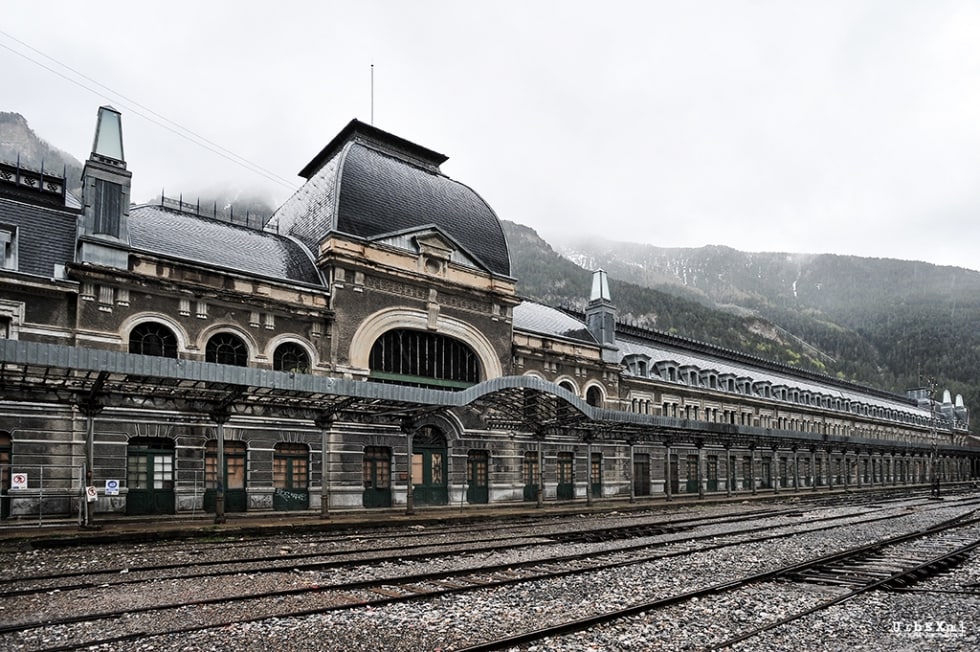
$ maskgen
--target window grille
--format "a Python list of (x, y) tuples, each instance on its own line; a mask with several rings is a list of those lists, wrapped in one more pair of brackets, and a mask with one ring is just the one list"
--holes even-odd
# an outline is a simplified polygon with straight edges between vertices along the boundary
[(457, 340), (437, 333), (400, 329), (395, 329), (385, 333), (375, 341), (370, 354), (369, 363), (373, 378), (384, 381), (423, 386), (432, 386), (464, 388), (480, 381), (480, 371), (478, 358), (468, 346)]
[(249, 356), (247, 347), (242, 339), (231, 333), (224, 332), (216, 334), (210, 338), (206, 346), (206, 361), (221, 364), (240, 366), (247, 366)]
[(136, 326), (130, 333), (129, 353), (171, 358), (177, 358), (177, 338), (169, 328), (157, 322), (145, 322)]

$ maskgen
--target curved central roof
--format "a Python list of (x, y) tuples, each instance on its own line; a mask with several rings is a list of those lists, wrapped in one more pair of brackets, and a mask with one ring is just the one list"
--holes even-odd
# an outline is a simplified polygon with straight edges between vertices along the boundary
[(439, 165), (446, 160), (444, 156), (354, 120), (300, 173), (309, 179), (274, 215), (267, 228), (296, 237), (314, 250), (331, 231), (371, 241), (423, 230), (439, 230), (459, 246), (465, 255), (489, 273), (510, 276), (509, 252), (499, 219), (487, 203), (469, 187), (451, 179), (440, 172)]

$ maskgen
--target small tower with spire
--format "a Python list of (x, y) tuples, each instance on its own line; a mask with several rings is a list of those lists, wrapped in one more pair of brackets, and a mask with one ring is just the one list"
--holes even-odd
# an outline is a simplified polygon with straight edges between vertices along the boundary
[(611, 346), (615, 345), (616, 331), (615, 327), (617, 312), (610, 295), (607, 274), (604, 270), (600, 269), (593, 272), (591, 294), (586, 309), (586, 324), (589, 331), (602, 346)]
[(128, 222), (132, 173), (127, 170), (123, 148), (121, 113), (110, 106), (101, 106), (99, 110), (92, 153), (84, 165), (82, 176), (82, 192), (83, 214), (80, 226), (79, 251), (79, 261), (124, 268), (128, 266), (127, 250), (129, 245)]

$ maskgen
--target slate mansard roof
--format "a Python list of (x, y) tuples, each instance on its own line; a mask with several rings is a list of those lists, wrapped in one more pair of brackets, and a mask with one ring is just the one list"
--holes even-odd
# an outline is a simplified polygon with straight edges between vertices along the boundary
[(30, 275), (48, 278), (60, 276), (60, 269), (74, 260), (78, 213), (68, 209), (64, 210), (24, 203), (0, 198), (0, 221), (18, 227), (18, 271)]
[(529, 301), (524, 301), (513, 308), (513, 324), (515, 329), (558, 338), (574, 340), (595, 346), (599, 343), (588, 330), (585, 324), (571, 316), (557, 309), (541, 304)]
[(180, 260), (214, 266), (270, 279), (313, 285), (323, 285), (322, 280), (309, 251), (300, 243), (283, 236), (153, 205), (131, 207), (129, 219), (130, 245), (133, 251), (141, 251)]
[(487, 203), (472, 189), (443, 175), (438, 167), (447, 157), (380, 130), (354, 120), (300, 172), (309, 180), (274, 215), (266, 229), (294, 236), (315, 252), (325, 237), (334, 232), (370, 241), (379, 240), (395, 235), (435, 228), (463, 249), (466, 257), (491, 274), (510, 277), (510, 263), (507, 245), (499, 219)]
[[(658, 363), (665, 363), (676, 368), (691, 367), (701, 371), (714, 371), (720, 376), (728, 374), (738, 378), (748, 378), (752, 383), (767, 382), (775, 387), (784, 386), (817, 395), (826, 396), (924, 418), (929, 418), (929, 410), (916, 405), (904, 397), (883, 392), (869, 392), (845, 382), (824, 383), (805, 375), (796, 375), (789, 368), (782, 374), (776, 368), (770, 369), (727, 358), (722, 354), (712, 355), (695, 351), (688, 342), (678, 338), (675, 345), (664, 341), (663, 337), (647, 340), (637, 334), (629, 337), (618, 336), (612, 347), (614, 358), (624, 364), (631, 356), (641, 356), (649, 361), (646, 379), (664, 381), (655, 370)], [(524, 301), (513, 309), (513, 327), (517, 330), (598, 346), (598, 342), (582, 320), (561, 310), (530, 301)], [(624, 377), (637, 377), (627, 366), (622, 372)], [(686, 384), (679, 378), (670, 382), (678, 387)]]

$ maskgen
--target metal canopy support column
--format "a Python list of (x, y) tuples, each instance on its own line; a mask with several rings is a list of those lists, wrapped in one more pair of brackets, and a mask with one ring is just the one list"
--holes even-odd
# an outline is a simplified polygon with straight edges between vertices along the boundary
[(585, 465), (586, 485), (585, 489), (587, 506), (593, 506), (592, 485), (592, 442), (591, 438), (588, 438), (586, 444), (586, 463)]
[(542, 434), (539, 446), (538, 453), (538, 473), (539, 473), (537, 494), (536, 499), (536, 506), (539, 508), (543, 506), (544, 494), (544, 438)]
[(773, 494), (779, 494), (780, 486), (782, 479), (782, 467), (781, 458), (778, 453), (778, 449), (776, 445), (772, 445), (772, 455), (770, 465), (770, 480), (773, 486)]
[(793, 455), (793, 487), (794, 491), (798, 492), (800, 488), (799, 483), (798, 454), (798, 447), (794, 445), (792, 449)]
[(215, 514), (214, 523), (221, 524), (226, 522), (225, 510), (224, 471), (225, 464), (224, 445), (224, 420), (216, 421), (217, 441), (217, 457), (215, 505)]
[(855, 464), (857, 479), (857, 488), (861, 489), (863, 486), (864, 466), (861, 454), (861, 448), (856, 450)]
[(726, 495), (731, 498), (733, 491), (733, 485), (735, 482), (735, 468), (732, 462), (731, 448), (731, 444), (726, 442), (724, 447), (725, 453), (726, 485)]
[(811, 487), (813, 491), (817, 490), (818, 481), (816, 471), (816, 467), (815, 463), (816, 459), (816, 447), (810, 447), (810, 461), (808, 474), (810, 479)]
[(841, 466), (843, 478), (843, 487), (846, 492), (848, 488), (850, 476), (850, 469), (849, 462), (847, 454), (847, 450), (845, 447), (842, 451)]
[(90, 525), (95, 512), (94, 505), (90, 507), (84, 488), (93, 486), (94, 452), (95, 435), (94, 430), (95, 417), (101, 412), (102, 406), (92, 403), (87, 403), (79, 407), (86, 418), (85, 463), (85, 472), (82, 502), (84, 514), (83, 525), (87, 526)]
[(414, 453), (413, 449), (415, 426), (414, 422), (410, 419), (405, 418), (400, 425), (402, 430), (406, 435), (406, 461), (407, 471), (406, 476), (407, 480), (406, 493), (406, 515), (414, 515), (414, 497), (413, 458)]
[(225, 459), (224, 442), (225, 438), (224, 425), (230, 417), (230, 409), (233, 404), (244, 392), (244, 387), (238, 387), (230, 392), (216, 405), (209, 412), (210, 419), (216, 424), (217, 444), (215, 508), (215, 524), (221, 524), (226, 522), (225, 509)]
[[(108, 377), (108, 371), (101, 371), (86, 396), (78, 405), (79, 409), (86, 416), (85, 465), (85, 474), (84, 483), (85, 487), (93, 487), (94, 477), (93, 473), (94, 467), (94, 450), (95, 442), (94, 423), (95, 417), (102, 411), (103, 406), (99, 401), (99, 395)], [(84, 506), (84, 525), (89, 525), (94, 511), (94, 505), (90, 510), (87, 496), (83, 494), (82, 502)]]
[(750, 484), (750, 489), (752, 496), (757, 494), (755, 471), (756, 466), (755, 461), (755, 443), (749, 445), (750, 451), (750, 476), (749, 480)]
[(629, 449), (629, 473), (628, 477), (629, 481), (629, 503), (636, 503), (635, 483), (635, 443), (632, 439), (628, 441)]
[(666, 500), (671, 502), (672, 498), (671, 471), (671, 445), (669, 440), (665, 440), (665, 463), (664, 467), (665, 471), (665, 482)]
[(833, 459), (832, 452), (832, 448), (828, 447), (825, 451), (826, 469), (825, 468), (828, 490), (833, 490), (834, 478), (832, 465)]
[(320, 431), (321, 439), (321, 502), (320, 519), (330, 519), (329, 508), (330, 497), (329, 488), (330, 483), (329, 468), (330, 447), (329, 442), (330, 433), (334, 420), (333, 412), (328, 414), (318, 415), (314, 420), (315, 424)]
[(705, 467), (704, 445), (703, 440), (699, 440), (696, 442), (697, 450), (697, 471), (698, 493), (698, 498), (703, 499), (705, 495)]

